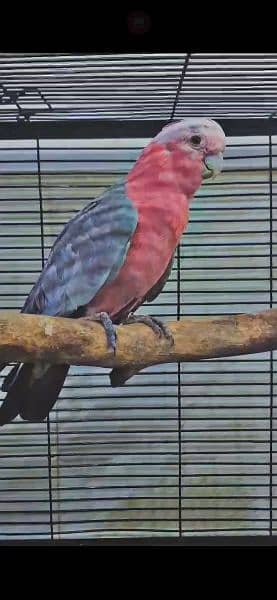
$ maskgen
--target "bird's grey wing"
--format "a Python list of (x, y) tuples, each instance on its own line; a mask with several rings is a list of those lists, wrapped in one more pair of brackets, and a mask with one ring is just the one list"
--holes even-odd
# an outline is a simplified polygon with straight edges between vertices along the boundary
[(22, 313), (43, 314), (55, 316), (62, 315), (73, 315), (79, 307), (87, 305), (100, 289), (108, 282), (112, 281), (124, 263), (131, 239), (137, 226), (138, 218), (137, 210), (125, 194), (125, 184), (123, 183), (110, 189), (98, 199), (91, 203), (70, 220), (56, 240), (41, 275), (30, 293), (23, 307)]

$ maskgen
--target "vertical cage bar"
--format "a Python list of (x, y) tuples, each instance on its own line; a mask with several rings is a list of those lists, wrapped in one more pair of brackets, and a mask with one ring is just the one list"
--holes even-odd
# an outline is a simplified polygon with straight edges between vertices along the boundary
[[(273, 530), (273, 415), (274, 393), (273, 380), (274, 366), (273, 351), (270, 351), (270, 436), (269, 440), (270, 444), (270, 460), (269, 483), (269, 535), (272, 536)], [(273, 308), (273, 163), (272, 140), (272, 133), (270, 130), (269, 137), (269, 200), (270, 202), (269, 207), (270, 229), (270, 308)], [(270, 125), (272, 123), (272, 119), (276, 113), (272, 113), (269, 118)]]
[[(180, 538), (182, 535), (182, 419), (181, 402), (182, 398), (181, 389), (181, 366), (179, 361), (177, 367), (178, 396), (178, 534)], [(180, 245), (178, 245), (177, 252), (177, 320), (180, 321), (181, 309), (181, 264), (180, 249)]]
[(180, 77), (173, 105), (169, 122), (173, 120), (174, 119), (175, 113), (178, 103), (179, 97), (181, 92), (184, 79), (189, 63), (191, 57), (191, 53), (187, 53), (183, 67)]
[[(182, 537), (182, 412), (181, 408), (182, 404), (181, 381), (181, 366), (179, 361), (177, 367), (177, 387), (178, 385), (177, 398), (178, 424), (178, 536)], [(175, 97), (169, 122), (171, 122), (174, 118), (184, 79), (190, 59), (191, 54), (187, 53), (177, 88)], [(177, 250), (177, 320), (180, 320), (181, 310), (181, 266), (180, 245), (179, 243)]]
[[(52, 487), (52, 475), (51, 452), (51, 437), (50, 418), (48, 414), (47, 421), (47, 448), (48, 470), (48, 479), (49, 501), (49, 520), (51, 541), (54, 539), (53, 522), (53, 510)], [(40, 229), (41, 251), (41, 264), (43, 270), (45, 262), (44, 237), (44, 224), (43, 205), (42, 190), (41, 179), (40, 156), (40, 149), (39, 138), (36, 138), (37, 161), (38, 177), (39, 206), (40, 212)]]

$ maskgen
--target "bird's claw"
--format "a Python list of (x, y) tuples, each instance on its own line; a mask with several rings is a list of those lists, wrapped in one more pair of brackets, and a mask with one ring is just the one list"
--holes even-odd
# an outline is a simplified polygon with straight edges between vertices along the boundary
[(89, 322), (100, 322), (104, 328), (107, 338), (108, 348), (112, 350), (113, 354), (117, 353), (116, 352), (117, 334), (115, 326), (107, 312), (100, 312), (83, 317), (83, 319)]
[(160, 338), (164, 337), (170, 344), (170, 345), (174, 345), (174, 339), (172, 334), (168, 328), (164, 324), (161, 320), (156, 318), (149, 315), (137, 315), (137, 316), (132, 313), (130, 313), (127, 319), (121, 323), (126, 325), (134, 323), (141, 323), (146, 325), (150, 327)]

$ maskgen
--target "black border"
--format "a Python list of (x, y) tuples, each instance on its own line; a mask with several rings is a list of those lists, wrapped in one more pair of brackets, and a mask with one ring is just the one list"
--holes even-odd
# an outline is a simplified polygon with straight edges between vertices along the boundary
[[(140, 138), (151, 137), (157, 134), (168, 122), (164, 120), (140, 120), (100, 119), (98, 120), (65, 120), (52, 122), (50, 121), (0, 123), (0, 139), (32, 139), (36, 138), (47, 139), (51, 139), (114, 138), (128, 138), (135, 137)], [(224, 131), (227, 136), (242, 136), (277, 135), (277, 119), (264, 118), (250, 119), (217, 119), (215, 116), (215, 120), (223, 127)], [(209, 116), (213, 119), (213, 114)]]
[(0, 540), (0, 547), (17, 546), (46, 546), (50, 547), (57, 546), (68, 547), (72, 546), (79, 547), (86, 547), (90, 546), (103, 547), (164, 547), (220, 547), (225, 546), (230, 547), (235, 546), (256, 547), (254, 546), (266, 547), (277, 546), (277, 535), (270, 536), (266, 535), (262, 536), (258, 535), (246, 536), (214, 536), (195, 536), (178, 538), (173, 537), (131, 538), (108, 538), (90, 539), (78, 538), (50, 540), (37, 539), (21, 540)]

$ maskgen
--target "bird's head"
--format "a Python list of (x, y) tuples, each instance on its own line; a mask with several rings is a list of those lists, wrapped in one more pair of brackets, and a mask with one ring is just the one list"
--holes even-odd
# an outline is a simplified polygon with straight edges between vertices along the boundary
[(180, 121), (165, 126), (160, 132), (152, 141), (166, 145), (169, 150), (177, 147), (192, 158), (200, 158), (203, 164), (202, 179), (213, 178), (221, 172), (223, 165), (223, 156), (226, 140), (224, 132), (220, 125), (211, 119), (203, 118), (187, 118)]

